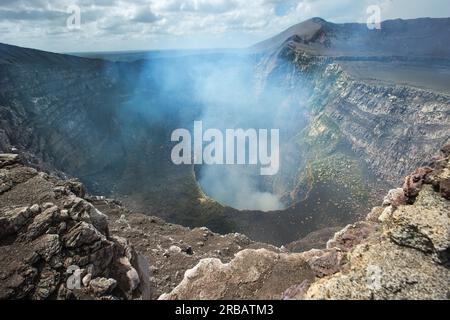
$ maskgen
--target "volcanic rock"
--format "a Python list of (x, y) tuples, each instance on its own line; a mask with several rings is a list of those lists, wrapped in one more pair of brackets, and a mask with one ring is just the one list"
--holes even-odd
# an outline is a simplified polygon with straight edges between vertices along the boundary
[(231, 262), (224, 264), (218, 259), (202, 259), (195, 268), (186, 271), (183, 281), (170, 293), (162, 295), (160, 300), (189, 299), (231, 299), (280, 299), (284, 291), (288, 289), (293, 283), (301, 283), (306, 280), (314, 280), (314, 274), (309, 266), (300, 254), (289, 254), (277, 253), (263, 249), (258, 250), (244, 250), (238, 253)]
[[(448, 299), (449, 293), (448, 280), (450, 276), (449, 260), (450, 244), (450, 203), (440, 192), (438, 186), (448, 178), (447, 174), (450, 167), (450, 159), (439, 158), (440, 167), (419, 169), (407, 178), (407, 186), (408, 202), (395, 200), (402, 197), (404, 189), (395, 189), (385, 198), (384, 207), (375, 207), (365, 220), (349, 225), (337, 233), (327, 242), (327, 249), (309, 251), (302, 253), (277, 253), (264, 250), (246, 250), (239, 252), (231, 262), (223, 263), (217, 259), (202, 259), (197, 266), (187, 271), (181, 283), (169, 293), (162, 295), (159, 299), (265, 299), (269, 298), (296, 299)], [(295, 273), (292, 269), (300, 270), (302, 267), (305, 272)]]
[[(412, 197), (410, 204), (404, 204), (397, 207), (391, 206), (385, 208), (378, 221), (371, 219), (363, 223), (369, 223), (374, 225), (366, 238), (358, 244), (347, 246), (346, 261), (339, 272), (314, 282), (300, 298), (314, 299), (448, 299), (449, 294), (448, 279), (450, 279), (449, 257), (450, 247), (450, 202), (434, 187), (447, 179), (447, 171), (450, 167), (450, 162), (448, 158), (440, 158), (438, 167), (432, 172), (428, 168), (416, 170), (413, 174), (406, 179), (407, 194)], [(430, 178), (424, 179), (429, 174)]]
[[(139, 297), (145, 289), (137, 270), (139, 266), (136, 261), (136, 253), (125, 239), (109, 237), (106, 217), (84, 199), (77, 197), (83, 195), (83, 186), (69, 182), (72, 188), (58, 189), (61, 181), (48, 175), (42, 174), (20, 164), (17, 157), (9, 155), (0, 155), (2, 163), (0, 170), (1, 182), (7, 182), (9, 187), (0, 194), (0, 280), (0, 299), (52, 299), (85, 298), (100, 299), (104, 297), (126, 299)], [(81, 287), (81, 277), (85, 285)], [(70, 190), (76, 190), (76, 195)]]

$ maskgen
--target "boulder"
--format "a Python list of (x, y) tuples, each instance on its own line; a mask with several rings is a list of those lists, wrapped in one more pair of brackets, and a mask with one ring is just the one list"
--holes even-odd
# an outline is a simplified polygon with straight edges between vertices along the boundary
[(94, 226), (89, 224), (85, 222), (79, 222), (64, 235), (63, 239), (65, 247), (70, 248), (80, 248), (87, 245), (87, 246), (92, 245), (96, 242), (101, 241), (106, 241), (105, 236), (98, 231)]
[(416, 196), (418, 195), (425, 180), (428, 174), (432, 173), (433, 171), (434, 170), (428, 167), (421, 167), (413, 172), (412, 174), (405, 178), (405, 182), (403, 186), (403, 190), (405, 195), (409, 200), (409, 201), (413, 201)]
[(54, 222), (54, 218), (57, 214), (59, 210), (57, 206), (52, 205), (47, 209), (41, 213), (36, 216), (30, 226), (28, 227), (26, 236), (31, 240), (33, 240), (46, 232), (52, 224)]
[(95, 295), (100, 296), (111, 293), (115, 288), (117, 284), (116, 280), (111, 278), (107, 278), (101, 277), (103, 278), (96, 278), (90, 281), (89, 283), (89, 287)]
[(331, 275), (339, 271), (344, 263), (345, 257), (345, 253), (339, 249), (335, 248), (330, 249), (322, 250), (313, 249), (301, 254), (302, 258), (308, 263), (317, 278), (321, 278), (325, 276)]
[(68, 212), (71, 218), (77, 221), (83, 221), (87, 223), (91, 223), (93, 225), (104, 234), (108, 234), (108, 228), (107, 217), (86, 200), (72, 195), (64, 203), (64, 207), (67, 208)]
[(383, 206), (390, 206), (390, 205), (394, 206), (398, 206), (403, 205), (407, 203), (407, 198), (403, 189), (404, 188), (396, 188), (398, 189), (393, 189), (389, 191), (387, 195), (384, 199), (383, 202)]
[(427, 253), (431, 253), (441, 258), (450, 247), (450, 202), (436, 193), (430, 185), (425, 185), (418, 195), (414, 206), (402, 206), (395, 210), (386, 222), (385, 232), (394, 242), (402, 246), (408, 246)]

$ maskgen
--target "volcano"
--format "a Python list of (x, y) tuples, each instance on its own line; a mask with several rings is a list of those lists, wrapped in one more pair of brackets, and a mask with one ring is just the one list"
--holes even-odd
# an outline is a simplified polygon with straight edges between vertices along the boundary
[[(364, 24), (336, 24), (315, 18), (295, 26), (268, 40), (244, 50), (167, 53), (118, 53), (63, 55), (0, 44), (0, 153), (18, 153), (30, 165), (63, 178), (76, 177), (86, 185), (90, 193), (118, 199), (132, 209), (190, 227), (207, 226), (217, 232), (241, 232), (256, 240), (280, 245), (295, 241), (315, 231), (335, 228), (355, 221), (408, 173), (428, 159), (450, 139), (450, 59), (449, 34), (450, 18), (383, 21), (380, 30), (368, 30)], [(262, 177), (254, 166), (215, 167), (208, 165), (174, 165), (170, 156), (174, 145), (170, 138), (173, 131), (180, 128), (190, 128), (195, 120), (201, 120), (207, 127), (220, 129), (280, 128), (280, 166), (277, 175)]]

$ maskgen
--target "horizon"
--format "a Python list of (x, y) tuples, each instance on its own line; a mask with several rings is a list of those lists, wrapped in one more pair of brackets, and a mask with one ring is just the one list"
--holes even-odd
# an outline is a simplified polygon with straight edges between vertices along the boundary
[[(160, 52), (164, 53), (171, 52), (195, 52), (216, 51), (220, 52), (225, 51), (243, 50), (248, 49), (274, 37), (295, 26), (307, 21), (315, 19), (321, 19), (329, 23), (336, 24), (366, 24), (361, 22), (336, 22), (327, 20), (317, 16), (318, 17), (312, 17), (294, 24), (266, 38), (242, 47), (212, 47), (184, 48), (180, 47), (168, 48), (140, 49), (125, 49), (111, 50), (89, 51), (50, 51), (48, 50), (30, 47), (0, 41), (0, 44), (41, 51), (59, 54), (74, 55), (109, 54), (128, 54), (139, 53)], [(407, 19), (399, 18), (394, 18), (381, 21), (381, 24), (391, 21), (401, 20), (402, 21), (425, 19), (450, 19), (450, 17), (429, 17), (425, 16), (423, 17), (411, 18)]]
[(432, 0), (426, 3), (419, 0), (410, 1), (402, 0), (349, 0), (345, 6), (337, 1), (312, 0), (259, 0), (251, 3), (237, 0), (137, 0), (125, 2), (121, 0), (103, 0), (90, 3), (84, 0), (43, 0), (39, 1), (21, 0), (19, 1), (7, 1), (0, 5), (0, 42), (7, 44), (57, 53), (91, 53), (165, 51), (210, 50), (243, 49), (270, 38), (292, 26), (315, 17), (320, 17), (327, 21), (335, 23), (365, 23), (370, 15), (370, 7), (376, 6), (380, 14), (380, 21), (400, 19), (433, 18), (450, 18), (450, 7), (445, 0)]

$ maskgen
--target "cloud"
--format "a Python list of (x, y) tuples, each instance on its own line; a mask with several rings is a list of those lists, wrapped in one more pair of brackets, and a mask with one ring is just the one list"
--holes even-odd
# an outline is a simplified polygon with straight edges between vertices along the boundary
[[(232, 0), (39, 0), (0, 0), (0, 28), (7, 31), (0, 34), (0, 41), (15, 44), (57, 51), (139, 49), (182, 47), (226, 47), (247, 46), (276, 34), (293, 25), (309, 18), (317, 16), (333, 22), (365, 22), (367, 18), (366, 7), (373, 4), (380, 5), (383, 20), (395, 18), (411, 18), (424, 16), (437, 17), (450, 16), (450, 7), (447, 0), (430, 0), (426, 2), (418, 0)], [(75, 33), (80, 38), (74, 39), (74, 31), (66, 28), (67, 8), (71, 5), (79, 5), (81, 12), (82, 28)], [(129, 39), (125, 43), (116, 39)]]
[(132, 21), (142, 23), (152, 23), (161, 19), (161, 17), (152, 12), (152, 10), (148, 7), (142, 7), (138, 9), (137, 9)]
[(67, 17), (67, 13), (62, 11), (40, 10), (25, 10), (17, 11), (0, 9), (0, 19), (7, 21), (35, 21), (40, 20), (45, 21), (57, 19), (64, 19)]
[(227, 12), (237, 7), (237, 1), (231, 0), (164, 0), (154, 1), (154, 7), (159, 10), (166, 12), (187, 12), (208, 13), (212, 13), (214, 14)]

